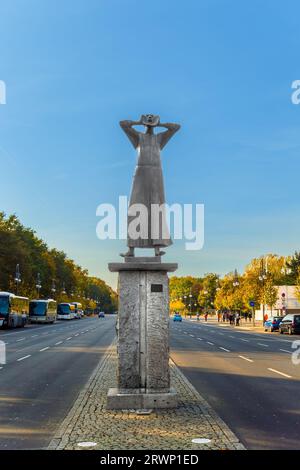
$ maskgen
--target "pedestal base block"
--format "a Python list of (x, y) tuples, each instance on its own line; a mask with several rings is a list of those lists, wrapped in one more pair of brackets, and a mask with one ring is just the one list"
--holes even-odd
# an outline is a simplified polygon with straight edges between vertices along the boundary
[(107, 409), (154, 409), (173, 408), (177, 407), (178, 403), (177, 395), (174, 389), (171, 388), (168, 392), (152, 391), (149, 393), (142, 389), (126, 389), (112, 388), (108, 390), (107, 401)]

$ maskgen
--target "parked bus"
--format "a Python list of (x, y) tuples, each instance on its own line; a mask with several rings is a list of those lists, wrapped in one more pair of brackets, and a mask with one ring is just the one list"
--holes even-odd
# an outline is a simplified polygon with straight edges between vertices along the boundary
[(72, 302), (71, 305), (73, 305), (75, 309), (75, 318), (80, 319), (83, 315), (82, 304), (78, 302)]
[(75, 308), (73, 304), (67, 303), (59, 303), (57, 307), (57, 320), (71, 320), (75, 318)]
[(52, 299), (46, 300), (34, 300), (30, 301), (29, 306), (29, 318), (31, 323), (55, 323), (57, 316), (57, 305), (56, 301)]
[(10, 328), (17, 327), (24, 327), (28, 321), (29, 315), (29, 299), (26, 297), (21, 297), (8, 292), (0, 292), (0, 327), (6, 327)]

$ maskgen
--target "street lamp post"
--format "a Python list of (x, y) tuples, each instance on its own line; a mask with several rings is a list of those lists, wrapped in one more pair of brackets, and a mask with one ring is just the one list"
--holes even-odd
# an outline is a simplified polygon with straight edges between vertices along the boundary
[(52, 285), (51, 290), (53, 298), (54, 298), (54, 296), (56, 292), (56, 284), (54, 278), (52, 281)]
[(263, 317), (262, 322), (264, 325), (265, 311), (265, 281), (267, 278), (267, 271), (266, 271), (264, 258), (261, 259), (260, 268), (259, 280), (262, 284), (263, 299), (262, 297), (263, 302), (262, 307), (263, 305)]
[(192, 316), (192, 297), (191, 290), (190, 288), (189, 301), (190, 316), (190, 320)]
[(235, 269), (234, 273), (234, 277), (233, 284), (234, 288), (238, 287), (239, 285), (239, 281), (237, 269)]
[(18, 287), (21, 281), (21, 277), (19, 264), (17, 264), (16, 267), (15, 277), (14, 281), (15, 279), (16, 289), (16, 295), (18, 295)]
[(37, 297), (39, 300), (40, 296), (40, 290), (42, 286), (41, 283), (40, 273), (38, 273), (37, 276), (36, 286), (37, 292)]

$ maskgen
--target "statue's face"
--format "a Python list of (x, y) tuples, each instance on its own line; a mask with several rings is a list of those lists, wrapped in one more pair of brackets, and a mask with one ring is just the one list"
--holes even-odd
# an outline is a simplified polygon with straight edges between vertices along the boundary
[(147, 115), (142, 115), (142, 119), (141, 117), (142, 123), (146, 126), (150, 126), (154, 127), (158, 125), (160, 120), (159, 116), (157, 115), (149, 114), (145, 114)]

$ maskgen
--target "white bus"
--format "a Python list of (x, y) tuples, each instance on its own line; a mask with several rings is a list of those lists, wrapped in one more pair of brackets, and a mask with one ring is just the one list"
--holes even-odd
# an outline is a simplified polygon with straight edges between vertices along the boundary
[(75, 308), (73, 304), (69, 303), (59, 303), (57, 307), (57, 320), (71, 320), (75, 318)]
[(0, 292), (0, 327), (6, 327), (10, 328), (17, 327), (24, 327), (28, 321), (29, 313), (29, 298), (25, 297), (18, 296), (8, 292)]
[(82, 304), (78, 302), (72, 302), (71, 305), (73, 305), (75, 309), (75, 318), (80, 319), (81, 319), (83, 311), (82, 308)]
[(31, 323), (53, 323), (56, 321), (57, 313), (57, 305), (56, 301), (52, 299), (46, 300), (34, 300), (30, 301), (29, 306), (29, 318)]

